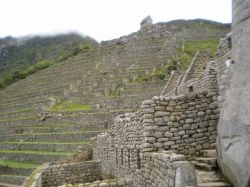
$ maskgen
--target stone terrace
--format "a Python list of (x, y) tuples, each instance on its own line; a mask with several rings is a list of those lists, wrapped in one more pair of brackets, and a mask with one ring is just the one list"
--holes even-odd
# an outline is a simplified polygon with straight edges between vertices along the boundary
[[(16, 82), (0, 92), (0, 182), (20, 184), (27, 175), (35, 168), (42, 163), (66, 158), (71, 155), (80, 147), (88, 143), (89, 139), (110, 126), (113, 117), (124, 112), (131, 112), (137, 109), (142, 101), (153, 96), (158, 94), (164, 87), (165, 81), (152, 80), (147, 82), (141, 83), (136, 82), (137, 77), (142, 77), (153, 72), (167, 64), (171, 56), (175, 54), (175, 50), (182, 45), (183, 40), (213, 39), (217, 39), (225, 34), (225, 31), (221, 31), (219, 26), (213, 30), (208, 31), (206, 27), (202, 27), (199, 21), (192, 22), (198, 26), (194, 29), (188, 26), (184, 20), (174, 26), (175, 23), (157, 24), (149, 28), (150, 30), (141, 30), (128, 36), (112, 41), (103, 42), (99, 49), (80, 54), (72, 58), (36, 73), (23, 80)], [(93, 107), (91, 111), (58, 111), (49, 113), (51, 117), (42, 122), (39, 115), (53, 105), (56, 97), (61, 97)]]
[[(98, 136), (94, 150), (94, 159), (100, 161), (103, 176), (127, 177), (133, 180), (135, 186), (167, 186), (171, 187), (192, 186), (232, 186), (224, 181), (223, 177), (213, 171), (216, 167), (216, 151), (214, 150), (216, 139), (216, 128), (219, 116), (219, 111), (217, 98), (218, 94), (218, 88), (215, 62), (210, 60), (208, 52), (198, 52), (183, 78), (181, 83), (176, 86), (177, 92), (160, 96), (155, 96), (151, 99), (142, 102), (141, 109), (134, 113), (127, 113), (116, 118), (110, 129)], [(173, 88), (172, 84), (167, 84), (163, 91), (168, 90), (168, 86)], [(190, 90), (190, 81), (191, 79), (194, 89)], [(197, 170), (195, 172), (193, 164)]]

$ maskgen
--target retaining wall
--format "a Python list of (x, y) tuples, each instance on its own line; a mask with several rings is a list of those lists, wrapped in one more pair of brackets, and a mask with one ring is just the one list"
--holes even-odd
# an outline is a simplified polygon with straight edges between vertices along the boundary
[(65, 184), (73, 184), (91, 182), (102, 179), (101, 178), (101, 170), (99, 162), (93, 161), (86, 161), (82, 163), (65, 164), (59, 165), (53, 165), (48, 167), (44, 170), (42, 172), (42, 187), (59, 186)]

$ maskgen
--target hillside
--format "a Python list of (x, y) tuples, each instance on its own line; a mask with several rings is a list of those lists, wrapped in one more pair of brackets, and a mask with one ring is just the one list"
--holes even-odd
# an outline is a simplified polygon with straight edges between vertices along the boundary
[(20, 184), (29, 173), (40, 164), (56, 160), (63, 159), (72, 154), (82, 146), (89, 143), (89, 139), (110, 126), (114, 116), (122, 113), (135, 111), (142, 101), (155, 95), (159, 95), (167, 81), (168, 74), (165, 78), (165, 71), (175, 67), (185, 70), (189, 60), (177, 60), (184, 55), (192, 55), (197, 47), (202, 46), (206, 50), (212, 47), (214, 52), (216, 46), (216, 42), (230, 30), (231, 26), (202, 20), (186, 21), (182, 20), (166, 23), (158, 23), (153, 25), (148, 29), (143, 28), (136, 32), (118, 39), (101, 42), (100, 47), (86, 52), (82, 52), (55, 65), (42, 70), (10, 85), (0, 92), (0, 155), (1, 163), (7, 167), (0, 169), (0, 182)]
[(4, 38), (0, 38), (0, 87), (6, 86), (19, 79), (24, 78), (28, 75), (32, 73), (33, 69), (42, 69), (56, 62), (61, 61), (68, 57), (76, 54), (84, 49), (96, 48), (98, 44), (95, 40), (88, 37), (84, 37), (78, 34), (74, 33), (67, 34), (61, 34), (53, 36), (30, 36), (18, 38), (8, 37)]

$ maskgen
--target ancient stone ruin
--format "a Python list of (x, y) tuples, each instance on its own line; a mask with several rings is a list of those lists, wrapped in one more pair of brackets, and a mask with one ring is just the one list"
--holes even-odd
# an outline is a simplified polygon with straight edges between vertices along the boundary
[[(227, 28), (221, 29), (221, 25), (199, 20), (189, 22), (181, 20), (165, 23), (152, 24), (152, 19), (148, 17), (142, 20), (140, 31), (113, 40), (101, 42), (99, 48), (85, 54), (81, 54), (63, 62), (56, 67), (46, 69), (10, 86), (0, 93), (3, 100), (0, 101), (0, 161), (13, 162), (25, 165), (18, 168), (0, 163), (0, 186), (43, 187), (61, 186), (66, 187), (152, 187), (246, 187), (250, 186), (249, 162), (249, 104), (248, 100), (249, 86), (247, 82), (249, 75), (249, 46), (248, 12), (250, 0), (233, 0), (233, 19), (232, 32)], [(162, 69), (176, 55), (178, 50), (184, 50), (186, 42), (216, 39), (221, 38), (215, 59), (209, 50), (201, 50), (197, 51), (185, 72), (178, 68), (161, 79), (154, 77), (157, 71)], [(83, 111), (54, 111), (49, 109), (58, 102), (62, 98), (88, 105), (91, 109)], [(152, 79), (145, 81), (150, 75)], [(2, 181), (10, 184), (2, 185)]]
[(150, 27), (151, 25), (152, 27), (153, 22), (152, 18), (149, 16), (148, 16), (142, 20), (140, 26), (141, 24), (141, 29), (146, 29)]
[[(31, 173), (44, 163), (50, 163), (49, 168), (54, 167), (56, 172), (57, 164), (62, 165), (61, 160), (67, 160), (60, 169), (64, 168), (74, 173), (69, 177), (64, 177), (71, 182), (69, 178), (79, 179), (81, 175), (72, 171), (72, 167), (79, 171), (75, 162), (84, 162), (83, 153), (75, 156), (79, 151), (89, 147), (91, 139), (112, 126), (114, 117), (126, 113), (132, 113), (138, 111), (143, 101), (165, 92), (163, 95), (170, 96), (175, 95), (179, 97), (181, 93), (192, 89), (176, 86), (175, 80), (178, 85), (183, 81), (179, 75), (186, 75), (179, 69), (174, 74), (179, 78), (171, 78), (168, 87), (167, 83), (170, 75), (163, 68), (171, 64), (171, 59), (177, 54), (177, 50), (183, 50), (186, 44), (194, 42), (202, 43), (204, 41), (217, 41), (231, 30), (229, 24), (224, 24), (203, 20), (176, 20), (171, 22), (154, 24), (148, 29), (142, 29), (129, 35), (109, 41), (102, 42), (98, 48), (79, 54), (48, 68), (37, 72), (26, 78), (16, 82), (0, 91), (0, 185), (11, 186), (20, 186)], [(205, 85), (207, 73), (202, 65), (195, 76), (184, 78), (189, 83), (193, 82), (193, 94), (198, 90), (196, 86), (197, 77), (202, 77), (202, 82), (197, 81), (197, 85)], [(84, 107), (79, 110), (72, 110), (54, 107), (61, 103), (66, 104), (72, 103)], [(196, 59), (205, 58), (210, 59), (209, 52), (200, 50)], [(96, 166), (96, 161), (90, 161), (86, 167), (82, 165), (80, 168)], [(89, 169), (86, 179), (90, 180), (93, 172)], [(116, 180), (120, 183), (119, 178), (110, 180), (103, 178), (107, 183)], [(213, 62), (209, 66), (213, 72)], [(175, 88), (175, 92), (171, 93), (171, 87)], [(34, 181), (33, 174), (30, 178)], [(93, 175), (93, 180), (97, 179)], [(191, 63), (191, 59), (187, 63)]]
[[(231, 186), (225, 182), (221, 174), (213, 172), (216, 168), (216, 153), (215, 149), (216, 137), (216, 128), (219, 117), (219, 110), (217, 98), (219, 93), (217, 78), (216, 63), (207, 51), (198, 51), (186, 73), (182, 76), (177, 72), (173, 72), (161, 95), (148, 100), (144, 100), (139, 110), (133, 113), (126, 113), (115, 118), (114, 122), (108, 130), (98, 135), (93, 143), (93, 160), (77, 164), (50, 165), (35, 173), (38, 177), (34, 184), (37, 186), (56, 186), (63, 185), (65, 182), (73, 184), (80, 183), (87, 183), (91, 186), (172, 186), (202, 186), (211, 185), (211, 180), (217, 179), (217, 184), (227, 186)], [(109, 184), (108, 180), (110, 177), (116, 180)], [(101, 182), (93, 182), (97, 180)], [(103, 181), (99, 180), (107, 179)]]

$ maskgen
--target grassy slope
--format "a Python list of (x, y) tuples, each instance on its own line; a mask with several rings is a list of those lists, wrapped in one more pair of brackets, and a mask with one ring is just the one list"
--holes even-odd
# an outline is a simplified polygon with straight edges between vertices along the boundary
[(4, 39), (0, 39), (0, 88), (4, 87), (37, 71), (48, 67), (56, 63), (66, 59), (79, 53), (79, 52), (86, 51), (93, 48), (96, 48), (98, 44), (95, 40), (88, 37), (83, 37), (80, 35), (73, 33), (68, 34), (64, 34), (53, 36), (39, 37), (39, 36), (28, 38), (12, 38), (8, 40)]
[(182, 49), (180, 47), (177, 51), (177, 54), (175, 58), (172, 60), (175, 62), (177, 62), (177, 64), (181, 70), (186, 70), (190, 64), (195, 54), (198, 50), (203, 51), (201, 50), (210, 51), (212, 56), (215, 57), (217, 49), (218, 43), (219, 45), (219, 40), (200, 40), (198, 41), (190, 41), (186, 42)]
[(4, 165), (9, 167), (16, 168), (32, 169), (34, 169), (38, 167), (39, 165), (40, 164), (30, 163), (20, 162), (5, 160), (0, 160), (0, 165)]
[(183, 46), (183, 47), (177, 49), (177, 52), (175, 56), (171, 59), (169, 63), (162, 68), (157, 70), (153, 73), (139, 77), (134, 81), (131, 83), (141, 83), (149, 81), (155, 79), (164, 79), (166, 75), (169, 75), (172, 70), (176, 70), (179, 69), (183, 71), (186, 71), (192, 61), (193, 58), (198, 50), (201, 50), (210, 51), (212, 56), (215, 57), (217, 49), (218, 43), (219, 45), (219, 40), (213, 39), (215, 40), (205, 40), (187, 41)]
[(67, 100), (62, 100), (56, 104), (49, 109), (49, 111), (53, 112), (64, 111), (87, 111), (92, 110), (92, 107), (88, 105), (84, 105), (73, 101)]
[(75, 153), (69, 152), (58, 152), (42, 151), (23, 151), (7, 150), (0, 150), (0, 153), (8, 153), (23, 154), (33, 154), (37, 155), (35, 154), (42, 155), (72, 155)]

